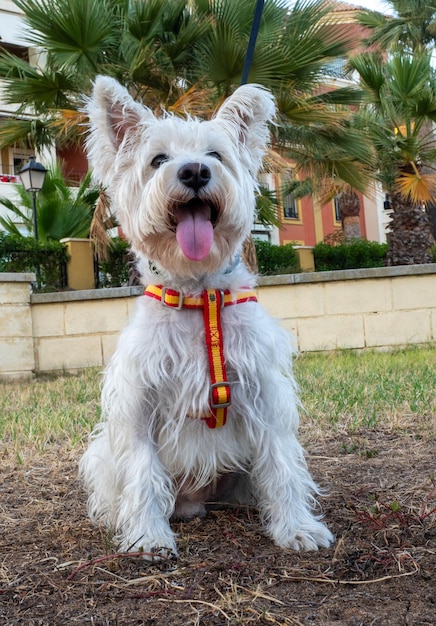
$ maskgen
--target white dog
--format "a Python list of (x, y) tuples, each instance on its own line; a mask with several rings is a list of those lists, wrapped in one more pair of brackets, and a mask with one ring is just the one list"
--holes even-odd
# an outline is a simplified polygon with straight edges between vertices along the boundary
[(243, 476), (261, 513), (266, 530), (279, 547), (308, 550), (330, 545), (333, 536), (315, 513), (317, 488), (308, 471), (302, 449), (296, 438), (298, 423), (298, 401), (292, 373), (293, 355), (290, 338), (254, 299), (255, 278), (238, 259), (242, 243), (250, 233), (255, 213), (256, 178), (269, 136), (267, 124), (276, 112), (271, 94), (256, 85), (241, 86), (222, 105), (212, 120), (182, 119), (167, 114), (160, 118), (138, 103), (113, 79), (99, 76), (87, 108), (90, 120), (88, 151), (96, 179), (106, 186), (123, 230), (138, 258), (146, 290), (128, 327), (122, 333), (116, 351), (106, 372), (102, 396), (103, 420), (96, 429), (79, 469), (89, 493), (88, 509), (92, 519), (115, 531), (120, 550), (143, 550), (145, 558), (177, 554), (175, 537), (169, 523), (172, 516), (184, 519), (205, 514), (207, 502), (240, 497), (234, 494), (238, 476)]

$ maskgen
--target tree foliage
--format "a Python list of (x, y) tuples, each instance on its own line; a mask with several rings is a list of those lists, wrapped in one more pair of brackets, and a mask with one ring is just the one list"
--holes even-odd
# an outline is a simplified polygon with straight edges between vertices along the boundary
[[(83, 96), (90, 93), (93, 80), (98, 73), (116, 77), (133, 95), (158, 112), (162, 106), (172, 111), (210, 116), (220, 101), (240, 84), (256, 0), (85, 0), (15, 0), (28, 26), (28, 43), (32, 48), (46, 50), (40, 63), (28, 63), (5, 52), (0, 55), (0, 73), (8, 103), (17, 107), (17, 117), (0, 122), (0, 146), (22, 141), (39, 148), (54, 142), (61, 144), (82, 140), (83, 125)], [(351, 106), (359, 102), (360, 90), (352, 87), (333, 89), (326, 93), (320, 91), (332, 61), (345, 55), (353, 44), (346, 28), (331, 24), (330, 5), (322, 0), (299, 0), (290, 8), (286, 0), (272, 0), (265, 5), (248, 80), (272, 89), (277, 99), (279, 113), (274, 135), (275, 146), (288, 158), (294, 160), (300, 177), (310, 181), (310, 188), (318, 191), (326, 181), (345, 182), (363, 190), (368, 180), (371, 154), (364, 137), (358, 134), (353, 124)], [(30, 124), (21, 116), (25, 110), (37, 116), (37, 123)]]
[[(36, 205), (38, 232), (40, 240), (59, 240), (66, 237), (77, 238), (88, 237), (96, 200), (99, 194), (99, 189), (90, 186), (91, 174), (89, 172), (78, 188), (71, 188), (63, 176), (60, 165), (55, 165), (47, 173), (43, 188), (36, 196)], [(16, 184), (14, 188), (18, 199), (14, 203), (10, 198), (0, 197), (0, 203), (11, 212), (12, 216), (0, 217), (0, 224), (5, 231), (17, 237), (23, 236), (15, 223), (23, 224), (30, 235), (34, 231), (33, 217), (33, 198), (24, 188), (22, 184)]]

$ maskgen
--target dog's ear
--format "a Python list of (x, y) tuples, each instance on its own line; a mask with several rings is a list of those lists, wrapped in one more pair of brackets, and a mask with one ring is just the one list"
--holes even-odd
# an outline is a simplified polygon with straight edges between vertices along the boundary
[(86, 145), (90, 165), (94, 170), (94, 175), (100, 182), (105, 183), (107, 177), (111, 177), (110, 172), (119, 149), (124, 140), (132, 136), (140, 123), (143, 125), (154, 120), (154, 115), (149, 109), (134, 101), (129, 92), (114, 79), (106, 76), (98, 76), (95, 81), (92, 95), (87, 101), (85, 109), (89, 119), (89, 134), (87, 138)]
[(257, 85), (251, 84), (239, 87), (222, 105), (216, 114), (214, 119), (219, 122), (238, 144), (242, 157), (248, 156), (249, 161), (247, 165), (255, 176), (261, 165), (263, 155), (266, 149), (269, 138), (268, 124), (274, 117), (276, 109), (273, 96), (269, 91)]

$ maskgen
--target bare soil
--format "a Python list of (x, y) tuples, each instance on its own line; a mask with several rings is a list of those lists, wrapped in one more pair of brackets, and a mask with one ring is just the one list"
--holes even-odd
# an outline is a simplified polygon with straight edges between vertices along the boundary
[(103, 533), (91, 525), (85, 511), (85, 497), (76, 478), (79, 451), (65, 452), (54, 444), (45, 454), (16, 465), (6, 445), (0, 450), (0, 467), (3, 475), (0, 491), (0, 624), (58, 626), (68, 624), (170, 626), (246, 624), (363, 625), (436, 625), (436, 464), (434, 442), (423, 442), (408, 434), (373, 430), (330, 439), (318, 445), (305, 442), (312, 474), (329, 492), (321, 503), (328, 523), (338, 539), (333, 548), (305, 554), (281, 550), (263, 535), (256, 510), (231, 510), (211, 512), (207, 518), (173, 525), (179, 536), (179, 561), (154, 564), (130, 557), (111, 554), (112, 547)]

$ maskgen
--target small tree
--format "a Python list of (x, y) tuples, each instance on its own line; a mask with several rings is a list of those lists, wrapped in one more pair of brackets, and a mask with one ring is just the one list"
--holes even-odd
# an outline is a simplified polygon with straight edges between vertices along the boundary
[(414, 49), (413, 54), (403, 50), (395, 51), (387, 60), (381, 52), (367, 52), (352, 58), (349, 64), (360, 74), (361, 84), (366, 93), (366, 108), (358, 115), (358, 122), (371, 139), (376, 155), (376, 176), (391, 199), (392, 213), (388, 237), (388, 265), (432, 262), (431, 248), (434, 242), (430, 221), (425, 211), (425, 203), (434, 201), (436, 197), (436, 176), (433, 171), (436, 160), (436, 146), (432, 125), (436, 120), (436, 91), (435, 74), (431, 64), (431, 52), (421, 49)]
[[(90, 187), (91, 176), (89, 172), (77, 189), (69, 186), (63, 175), (59, 165), (54, 165), (48, 172), (42, 189), (37, 196), (37, 217), (39, 240), (58, 240), (68, 237), (88, 237), (92, 218), (95, 206), (99, 193), (99, 188)], [(14, 202), (8, 198), (0, 197), (0, 203), (16, 216), (16, 221), (11, 217), (0, 217), (0, 224), (6, 232), (18, 236), (23, 236), (15, 223), (23, 223), (29, 234), (33, 234), (33, 204), (31, 195), (27, 192), (21, 184), (13, 185), (20, 202)]]

